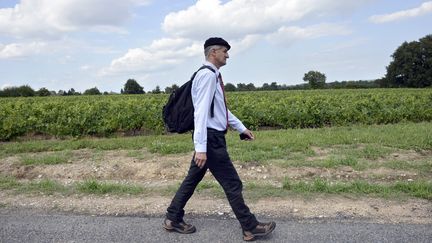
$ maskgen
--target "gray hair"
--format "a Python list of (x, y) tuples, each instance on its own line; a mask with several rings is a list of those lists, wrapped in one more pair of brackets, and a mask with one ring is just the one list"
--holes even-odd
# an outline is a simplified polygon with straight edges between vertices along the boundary
[(209, 47), (205, 48), (204, 53), (206, 60), (208, 60), (209, 55), (212, 50), (217, 50), (223, 48), (223, 46), (217, 45), (213, 45), (211, 46), (207, 46)]

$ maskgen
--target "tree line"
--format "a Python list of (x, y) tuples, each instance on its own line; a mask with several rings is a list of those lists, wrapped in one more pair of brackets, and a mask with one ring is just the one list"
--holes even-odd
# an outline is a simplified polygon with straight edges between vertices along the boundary
[[(234, 84), (230, 83), (225, 84), (225, 91), (256, 91), (279, 90), (321, 89), (358, 88), (387, 88), (400, 87), (423, 88), (432, 86), (432, 35), (428, 35), (416, 41), (405, 42), (400, 45), (391, 56), (393, 59), (386, 68), (386, 73), (384, 77), (374, 80), (338, 81), (326, 83), (326, 75), (318, 71), (310, 71), (304, 74), (303, 80), (307, 83), (295, 85), (280, 85), (276, 82), (268, 83), (264, 83), (261, 87), (257, 87), (252, 83), (247, 84), (243, 83)], [(27, 85), (17, 87), (7, 87), (0, 91), (0, 97), (39, 96), (62, 95), (60, 96), (77, 95), (81, 95), (72, 88), (67, 91), (60, 90), (57, 92), (42, 88), (36, 91)], [(120, 94), (142, 94), (146, 93), (141, 85), (134, 79), (128, 79), (121, 90)], [(147, 93), (170, 93), (179, 87), (174, 84), (161, 90), (160, 85)], [(101, 93), (97, 87), (85, 90), (82, 95), (102, 95), (115, 94), (106, 92)]]
[[(247, 84), (243, 83), (234, 84), (230, 83), (226, 83), (224, 87), (226, 92), (257, 91), (288, 90), (304, 90), (316, 88), (329, 89), (336, 89), (349, 88), (353, 89), (360, 88), (379, 88), (380, 86), (377, 80), (368, 81), (366, 80), (360, 80), (358, 81), (343, 81), (341, 82), (337, 81), (329, 83), (325, 83), (321, 86), (317, 87), (312, 87), (310, 83), (295, 85), (278, 84), (277, 82), (268, 83), (264, 83), (261, 87), (257, 87), (252, 83)], [(72, 88), (67, 91), (62, 90), (56, 91), (50, 90), (43, 88), (36, 90), (27, 85), (16, 87), (10, 87), (0, 90), (0, 97), (21, 97), (44, 96), (66, 96), (89, 95), (113, 95), (119, 93), (111, 92), (100, 92), (98, 88), (96, 87), (86, 90), (82, 93), (76, 91)], [(180, 86), (174, 84), (171, 86), (167, 87), (163, 90), (158, 86), (151, 91), (145, 92), (143, 87), (134, 79), (129, 79), (127, 82), (130, 86), (125, 85), (125, 88), (121, 89), (120, 94), (162, 94), (164, 93), (169, 94)]]
[[(91, 88), (86, 90), (82, 93), (75, 91), (72, 87), (69, 91), (59, 90), (58, 92), (51, 90), (51, 91), (44, 87), (39, 89), (40, 90), (35, 90), (28, 85), (21, 85), (23, 86), (15, 87), (7, 87), (2, 90), (0, 90), (0, 97), (21, 97), (44, 96), (60, 96), (85, 95), (100, 95), (102, 94), (97, 87)], [(104, 92), (103, 94), (109, 94), (108, 92)]]

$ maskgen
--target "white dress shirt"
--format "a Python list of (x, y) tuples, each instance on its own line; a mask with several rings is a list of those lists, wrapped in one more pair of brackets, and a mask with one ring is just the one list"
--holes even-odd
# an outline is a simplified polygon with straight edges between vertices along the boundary
[[(219, 71), (211, 62), (206, 62), (202, 65), (211, 66), (215, 71), (215, 73), (206, 68), (199, 71), (196, 75), (192, 83), (192, 89), (191, 91), (194, 108), (194, 132), (193, 137), (195, 149), (196, 152), (206, 152), (207, 144), (207, 128), (211, 128), (220, 131), (225, 131), (227, 128), (227, 117), (226, 112), (228, 112), (228, 124), (240, 133), (244, 132), (246, 128), (239, 119), (232, 114), (229, 110), (226, 110), (223, 91), (220, 84), (219, 75)], [(214, 117), (211, 117), (211, 104), (214, 96)]]

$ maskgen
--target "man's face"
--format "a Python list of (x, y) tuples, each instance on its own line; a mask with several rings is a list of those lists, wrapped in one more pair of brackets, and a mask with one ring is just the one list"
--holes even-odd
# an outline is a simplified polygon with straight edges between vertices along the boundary
[(221, 48), (213, 50), (214, 52), (214, 58), (216, 62), (216, 66), (220, 67), (226, 65), (226, 59), (229, 58), (228, 49), (225, 47), (221, 47)]

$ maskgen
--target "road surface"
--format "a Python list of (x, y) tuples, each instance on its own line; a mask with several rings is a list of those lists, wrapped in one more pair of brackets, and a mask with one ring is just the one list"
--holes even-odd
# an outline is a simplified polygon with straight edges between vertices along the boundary
[[(41, 211), (26, 209), (20, 209), (0, 208), (0, 242), (117, 242), (189, 242), (193, 243), (206, 242), (243, 242), (240, 227), (237, 221), (231, 218), (200, 216), (187, 216), (186, 221), (197, 225), (197, 233), (189, 235), (183, 235), (164, 231), (161, 226), (164, 217), (142, 216), (96, 216), (79, 214)], [(271, 236), (259, 240), (258, 242), (364, 242), (432, 242), (432, 224), (382, 224), (370, 222), (365, 220), (331, 219), (321, 219), (307, 220), (278, 218), (276, 229)]]

